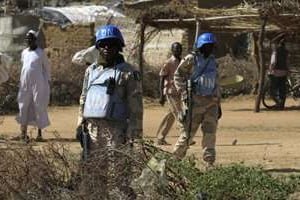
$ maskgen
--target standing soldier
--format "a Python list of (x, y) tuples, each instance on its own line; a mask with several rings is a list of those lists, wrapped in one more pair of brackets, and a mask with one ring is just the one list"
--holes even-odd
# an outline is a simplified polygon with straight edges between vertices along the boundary
[[(79, 130), (83, 123), (87, 127), (87, 131), (90, 137), (89, 152), (88, 159), (92, 160), (98, 156), (102, 156), (103, 152), (109, 155), (105, 162), (97, 163), (97, 167), (101, 168), (101, 173), (95, 176), (101, 176), (100, 180), (104, 184), (98, 187), (103, 190), (103, 195), (108, 195), (108, 188), (109, 181), (108, 177), (113, 174), (124, 173), (126, 167), (126, 163), (122, 161), (123, 158), (113, 152), (116, 150), (125, 151), (122, 149), (131, 139), (142, 138), (142, 123), (143, 113), (141, 79), (140, 73), (133, 68), (130, 64), (126, 63), (123, 57), (120, 53), (125, 45), (123, 37), (118, 27), (112, 25), (100, 26), (96, 34), (96, 47), (99, 51), (99, 60), (88, 67), (85, 74), (80, 102), (79, 122), (78, 124)], [(133, 194), (128, 182), (125, 180), (117, 184), (118, 189), (129, 196)], [(108, 199), (108, 197), (103, 197), (103, 199)]]
[(158, 129), (157, 134), (157, 145), (164, 145), (168, 144), (165, 139), (171, 128), (178, 116), (181, 111), (181, 96), (177, 91), (175, 87), (173, 79), (174, 79), (174, 73), (178, 66), (181, 60), (182, 49), (182, 45), (178, 42), (174, 42), (171, 46), (172, 55), (167, 61), (162, 68), (160, 72), (160, 101), (159, 101), (162, 106), (165, 104), (166, 98), (169, 104), (169, 110), (164, 117)]
[[(214, 35), (211, 33), (203, 33), (198, 37), (196, 45), (197, 51), (194, 53), (187, 55), (180, 64), (177, 69), (174, 76), (175, 85), (177, 89), (182, 95), (182, 99), (184, 100), (188, 99), (188, 114), (185, 116), (186, 122), (185, 126), (181, 126), (181, 134), (175, 146), (173, 153), (180, 158), (183, 158), (186, 154), (189, 142), (194, 136), (200, 125), (203, 133), (202, 143), (203, 155), (203, 160), (210, 165), (214, 163), (216, 154), (215, 150), (217, 122), (219, 113), (218, 113), (220, 101), (220, 95), (218, 81), (217, 65), (214, 57), (212, 53), (216, 41)], [(187, 91), (187, 85), (189, 86)]]
[(27, 130), (27, 126), (30, 125), (37, 126), (38, 130), (37, 140), (42, 140), (42, 129), (46, 127), (50, 124), (48, 116), (47, 109), (50, 97), (50, 67), (47, 56), (43, 49), (39, 48), (37, 44), (37, 31), (30, 30), (26, 35), (25, 39), (27, 43), (28, 48), (24, 49), (21, 56), (22, 65), (22, 69), (20, 79), (20, 86), (18, 95), (19, 113), (17, 117), (18, 122), (21, 126), (21, 139), (28, 141)]

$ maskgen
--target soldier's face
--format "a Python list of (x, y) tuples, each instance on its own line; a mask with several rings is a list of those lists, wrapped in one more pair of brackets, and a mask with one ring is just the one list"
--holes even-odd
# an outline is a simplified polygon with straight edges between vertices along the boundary
[(97, 46), (99, 50), (99, 52), (103, 59), (107, 61), (111, 61), (118, 53), (120, 48), (120, 43), (114, 40), (107, 40), (102, 42)]
[(208, 55), (212, 54), (214, 48), (214, 44), (204, 44), (201, 50), (202, 50), (202, 53), (206, 56), (210, 56)]

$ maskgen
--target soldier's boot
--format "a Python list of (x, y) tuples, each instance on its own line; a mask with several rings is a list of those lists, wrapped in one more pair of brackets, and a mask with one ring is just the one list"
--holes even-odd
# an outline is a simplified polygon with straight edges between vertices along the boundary
[(157, 141), (157, 145), (171, 145), (164, 139), (158, 139)]
[(36, 138), (37, 143), (38, 142), (42, 142), (43, 140), (42, 134), (42, 130), (40, 129), (38, 129), (38, 134)]
[(181, 159), (183, 159), (187, 153), (188, 148), (187, 144), (186, 146), (177, 146), (175, 145), (173, 152), (173, 154), (176, 158)]
[(209, 169), (213, 167), (214, 167), (215, 157), (215, 149), (205, 149), (204, 152), (203, 156), (203, 160), (207, 163), (207, 168)]

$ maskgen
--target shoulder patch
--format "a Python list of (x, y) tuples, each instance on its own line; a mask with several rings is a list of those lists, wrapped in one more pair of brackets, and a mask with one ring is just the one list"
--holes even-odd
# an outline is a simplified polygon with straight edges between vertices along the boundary
[(134, 80), (139, 81), (141, 81), (142, 77), (140, 72), (138, 71), (133, 71), (133, 74)]

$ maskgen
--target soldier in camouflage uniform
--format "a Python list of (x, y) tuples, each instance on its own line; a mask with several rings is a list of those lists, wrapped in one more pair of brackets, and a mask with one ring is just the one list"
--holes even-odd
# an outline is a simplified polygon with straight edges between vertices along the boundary
[[(109, 181), (110, 175), (117, 174), (124, 171), (126, 163), (122, 163), (120, 155), (115, 154), (113, 150), (117, 150), (121, 148), (125, 149), (130, 140), (138, 138), (142, 138), (142, 125), (143, 113), (141, 79), (139, 72), (135, 70), (133, 66), (125, 62), (123, 56), (119, 53), (125, 45), (123, 37), (118, 27), (111, 25), (106, 25), (99, 28), (96, 34), (96, 47), (99, 51), (99, 58), (98, 62), (93, 64), (88, 67), (85, 74), (80, 102), (80, 108), (78, 124), (79, 130), (83, 123), (87, 128), (90, 137), (89, 152), (88, 160), (100, 156), (104, 152), (109, 154), (109, 158), (92, 168), (100, 167), (103, 185), (101, 187), (105, 195), (107, 195), (106, 185)], [(125, 180), (116, 187), (128, 193), (129, 182)]]
[[(216, 135), (220, 98), (220, 92), (217, 78), (218, 76), (217, 71), (217, 67), (214, 56), (212, 54), (213, 48), (215, 41), (214, 35), (211, 33), (204, 33), (198, 37), (196, 45), (197, 51), (186, 56), (179, 65), (174, 75), (175, 86), (182, 95), (182, 99), (185, 100), (187, 96), (187, 92), (186, 88), (187, 82), (190, 79), (192, 87), (192, 94), (191, 106), (188, 111), (192, 113), (190, 117), (184, 117), (187, 119), (185, 124), (180, 127), (181, 134), (174, 148), (174, 154), (180, 158), (183, 158), (186, 154), (189, 144), (188, 146), (189, 141), (193, 139), (200, 125), (203, 133), (202, 143), (203, 155), (203, 160), (210, 165), (214, 164), (216, 152), (215, 154)], [(190, 128), (188, 125), (190, 121), (192, 119)]]

